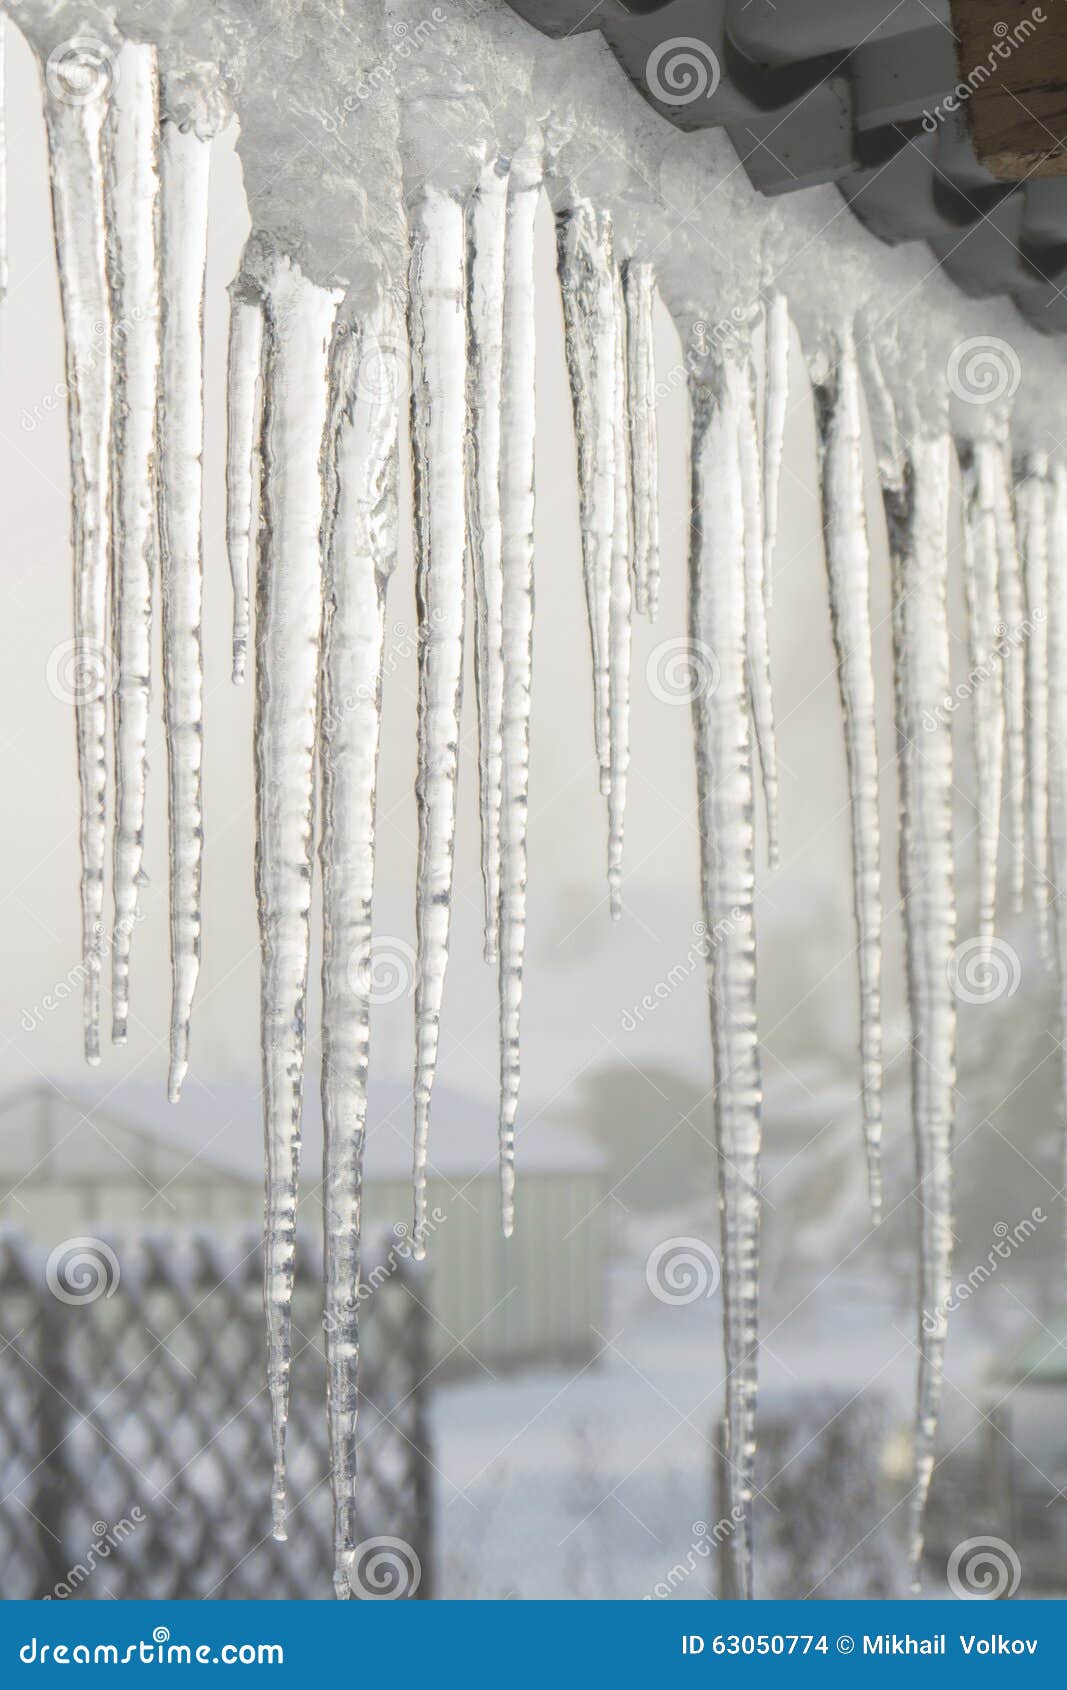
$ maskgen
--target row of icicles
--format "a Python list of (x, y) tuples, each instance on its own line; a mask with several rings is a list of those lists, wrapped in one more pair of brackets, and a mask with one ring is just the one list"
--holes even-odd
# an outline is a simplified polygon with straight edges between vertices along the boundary
[[(386, 590), (396, 548), (399, 409), (410, 373), (419, 635), (415, 1239), (424, 1236), (429, 1118), (449, 936), (467, 557), (473, 574), (486, 955), (500, 970), (500, 1180), (505, 1234), (513, 1227), (525, 890), (534, 541), (534, 231), (543, 163), (536, 150), (489, 164), (469, 198), (426, 188), (411, 207), (408, 312), (388, 294), (358, 323), (341, 313), (342, 293), (310, 283), (286, 256), (255, 240), (232, 294), (229, 365), (228, 541), (234, 588), (233, 679), (245, 674), (254, 545), (256, 848), (268, 1185), (265, 1282), (274, 1445), (273, 1529), (285, 1536), (285, 1460), (316, 784), (324, 915), (322, 1057), (327, 1366), (338, 1595), (347, 1596), (355, 1541), (361, 1181), (367, 1103), (375, 804)], [(55, 227), (67, 351), (73, 496), (86, 1057), (99, 1061), (109, 697), (114, 748), (112, 1005), (114, 1041), (126, 1039), (130, 948), (141, 879), (152, 613), (158, 559), (169, 799), (172, 972), (169, 1096), (180, 1096), (200, 957), (202, 684), (201, 589), (202, 322), (210, 145), (161, 115), (154, 49), (126, 44), (113, 85), (69, 99), (70, 56), (44, 83)], [(756, 1014), (753, 745), (761, 768), (771, 861), (778, 850), (768, 611), (786, 411), (790, 322), (784, 296), (773, 294), (762, 315), (762, 348), (738, 333), (689, 374), (693, 425), (690, 627), (705, 929), (717, 937), (709, 972), (722, 1235), (728, 1464), (735, 1588), (751, 1595), (751, 1503), (755, 1440), (761, 1082)], [(892, 550), (902, 817), (901, 859), (914, 1049), (914, 1120), (922, 1201), (920, 1308), (942, 1311), (948, 1289), (955, 1014), (948, 976), (955, 935), (946, 592), (951, 443), (942, 425), (897, 419), (906, 447), (885, 455), (884, 487)], [(992, 935), (1002, 787), (1008, 799), (1016, 887), (1021, 889), (1028, 790), (1035, 893), (1047, 927), (1050, 826), (1054, 874), (1067, 867), (1067, 471), (1035, 456), (1013, 506), (1008, 430), (1002, 424), (960, 448), (980, 793), (978, 846), (982, 936)], [(615, 252), (611, 215), (579, 200), (558, 216), (558, 260), (578, 454), (582, 554), (593, 667), (596, 759), (608, 809), (610, 903), (620, 914), (632, 609), (655, 615), (659, 577), (653, 267)], [(879, 780), (857, 347), (846, 322), (813, 363), (827, 567), (848, 761), (861, 1012), (862, 1108), (872, 1212), (881, 1215)], [(944, 1321), (922, 1323), (912, 1554), (917, 1571), (943, 1367)], [(1008, 630), (1048, 607), (1047, 638), (1004, 642)], [(881, 414), (891, 403), (869, 346), (861, 349)], [(717, 686), (699, 684), (704, 653), (714, 653)]]

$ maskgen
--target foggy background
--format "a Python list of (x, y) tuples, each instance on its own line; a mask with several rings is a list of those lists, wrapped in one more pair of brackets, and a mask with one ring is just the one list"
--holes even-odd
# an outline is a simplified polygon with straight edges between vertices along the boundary
[[(657, 322), (662, 590), (658, 623), (635, 619), (623, 920), (608, 919), (605, 804), (597, 792), (587, 628), (578, 541), (575, 466), (551, 219), (543, 205), (539, 230), (536, 608), (529, 837), (529, 918), (518, 1153), (521, 1229), (524, 1156), (544, 1128), (601, 1152), (604, 1308), (589, 1361), (469, 1375), (435, 1387), (433, 1410), (438, 1595), (642, 1597), (689, 1555), (714, 1513), (721, 1363), (718, 1296), (666, 1307), (647, 1290), (648, 1253), (670, 1237), (717, 1238), (704, 968), (688, 965), (701, 912), (689, 705), (659, 697), (653, 681), (684, 631), (688, 515), (687, 408), (677, 338), (662, 307)], [(868, 453), (882, 780), (887, 1221), (876, 1239), (866, 1221), (856, 1043), (858, 1010), (844, 752), (819, 523), (811, 401), (795, 341), (771, 629), (780, 776), (782, 867), (771, 876), (760, 856), (757, 911), (766, 1153), (762, 1371), (765, 1423), (786, 1500), (756, 1509), (760, 1594), (897, 1594), (914, 1352), (915, 1225), (897, 872), (889, 573), (878, 489)], [(63, 350), (37, 71), (18, 37), (8, 31), (10, 290), (3, 317), (4, 406), (0, 424), (6, 634), (0, 688), (5, 818), (0, 834), (2, 1097), (45, 1081), (67, 1094), (82, 1083), (80, 989), (51, 1011), (40, 1007), (77, 965), (80, 947), (73, 709), (48, 684), (56, 650), (71, 638), (71, 548)], [(1058, 1530), (1067, 1462), (1063, 1433), (990, 1433), (989, 1405), (1018, 1398), (1014, 1357), (1027, 1343), (1063, 1375), (1061, 1166), (1054, 995), (1029, 916), (1001, 926), (1020, 963), (1020, 986), (1010, 998), (960, 1009), (957, 1273), (986, 1258), (998, 1221), (1013, 1225), (1041, 1204), (1048, 1222), (953, 1318), (942, 1445), (978, 1462), (1002, 1443)], [(192, 1158), (219, 1131), (198, 1118), (196, 1084), (258, 1086), (258, 948), (253, 891), (252, 684), (230, 685), (231, 590), (224, 540), (226, 290), (249, 227), (231, 129), (214, 144), (206, 313), (204, 882), (202, 967), (181, 1138)], [(468, 639), (454, 908), (437, 1087), (480, 1106), (486, 1167), (495, 1155), (496, 973), (482, 962), (474, 688)], [(388, 602), (375, 907), (377, 934), (414, 945), (415, 610), (406, 482), (401, 551)], [(156, 668), (146, 834), (147, 877), (133, 947), (129, 1046), (106, 1051), (96, 1085), (165, 1084), (169, 993), (165, 765)], [(975, 934), (972, 723), (965, 707), (955, 715), (960, 941)], [(397, 1098), (411, 1082), (413, 997), (407, 993), (373, 1013), (373, 1082)], [(408, 1109), (394, 1106), (371, 1122), (368, 1176), (410, 1142)], [(931, 1581), (943, 1579), (946, 1550), (972, 1533), (977, 1485), (951, 1497)], [(817, 1587), (807, 1562), (815, 1529), (841, 1534), (818, 1565), (837, 1576), (855, 1555), (856, 1587)], [(957, 556), (952, 579), (955, 678), (967, 674)], [(312, 960), (307, 1073), (318, 1074), (318, 947)], [(679, 1595), (710, 1594), (715, 1577), (701, 1552)], [(0, 1223), (20, 1227), (17, 1179), (5, 1178)], [(842, 1404), (869, 1418), (840, 1446)], [(680, 964), (685, 975), (646, 1010), (638, 1007)], [(318, 1184), (317, 1142), (304, 1167), (310, 1195)], [(320, 1212), (311, 1202), (303, 1233), (313, 1239)], [(523, 1293), (537, 1297), (536, 1258)]]

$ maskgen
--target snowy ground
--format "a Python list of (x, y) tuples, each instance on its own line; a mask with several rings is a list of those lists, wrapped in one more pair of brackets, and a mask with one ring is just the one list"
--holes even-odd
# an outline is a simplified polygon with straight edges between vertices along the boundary
[[(437, 1393), (434, 1426), (438, 1489), (439, 1594), (444, 1598), (704, 1598), (717, 1594), (716, 1525), (724, 1511), (716, 1502), (717, 1420), (722, 1381), (718, 1293), (685, 1306), (664, 1306), (648, 1292), (644, 1269), (650, 1243), (687, 1232), (684, 1215), (631, 1217), (612, 1276), (609, 1318), (595, 1363), (548, 1368), (511, 1378), (474, 1377)], [(789, 1275), (779, 1275), (765, 1300), (761, 1357), (761, 1496), (756, 1503), (757, 1596), (906, 1596), (906, 1545), (911, 1401), (914, 1388), (913, 1314), (904, 1277), (825, 1272), (800, 1260)], [(1007, 1532), (990, 1500), (988, 1332), (999, 1288), (987, 1287), (983, 1343), (970, 1340), (965, 1322), (950, 1354), (940, 1455), (946, 1461), (935, 1482), (925, 1595), (944, 1595), (946, 1555), (957, 1542), (980, 1531)]]

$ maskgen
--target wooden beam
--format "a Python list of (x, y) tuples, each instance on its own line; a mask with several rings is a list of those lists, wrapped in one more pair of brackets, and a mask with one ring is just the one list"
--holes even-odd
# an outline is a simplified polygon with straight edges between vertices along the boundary
[(1015, 181), (1030, 177), (1067, 174), (1067, 3), (1063, 0), (1042, 0), (1041, 4), (1022, 3), (1018, 0), (951, 0), (952, 25), (956, 35), (960, 83), (941, 105), (942, 112), (965, 109), (977, 157), (990, 173), (1002, 180)]

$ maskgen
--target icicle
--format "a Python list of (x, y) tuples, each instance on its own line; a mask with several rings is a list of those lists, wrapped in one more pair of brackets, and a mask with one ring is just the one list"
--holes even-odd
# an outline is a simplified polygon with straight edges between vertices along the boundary
[(611, 571), (609, 670), (609, 817), (608, 878), (611, 919), (622, 918), (621, 883), (627, 777), (630, 751), (630, 682), (632, 627), (631, 541), (633, 522), (629, 451), (627, 441), (627, 366), (626, 320), (621, 279), (615, 276), (616, 420), (615, 471), (615, 507)]
[(507, 1237), (514, 1229), (515, 1131), (520, 1075), (519, 1029), (526, 927), (528, 776), (534, 582), (535, 328), (534, 233), (540, 186), (540, 156), (536, 154), (514, 159), (507, 206), (501, 480), (503, 527), (503, 792), (501, 830), (499, 994), (500, 998), (500, 1162), (502, 1227)]
[(203, 678), (201, 634), (202, 600), (201, 520), (203, 421), (203, 347), (202, 314), (206, 253), (210, 144), (168, 120), (162, 124), (160, 160), (162, 330), (158, 424), (159, 454), (158, 510), (163, 620), (164, 708), (169, 769), (170, 903), (172, 978), (169, 1097), (177, 1102), (188, 1066), (189, 1020), (199, 972), (202, 839), (201, 783)]
[(951, 1166), (955, 1073), (955, 1005), (949, 975), (956, 930), (952, 836), (952, 723), (942, 710), (949, 688), (949, 638), (946, 602), (950, 440), (941, 433), (913, 439), (902, 491), (888, 491), (886, 505), (893, 562), (894, 629), (897, 679), (897, 729), (901, 783), (901, 868), (912, 1041), (912, 1103), (921, 1219), (919, 1361), (916, 1427), (916, 1482), (912, 1498), (911, 1565), (917, 1588), (922, 1555), (924, 1511), (932, 1474), (942, 1385), (951, 1263)]
[(610, 622), (612, 557), (614, 544), (616, 500), (615, 432), (616, 330), (613, 237), (610, 213), (599, 213), (586, 201), (557, 216), (557, 257), (563, 306), (566, 349), (577, 447), (582, 557), (592, 654), (595, 740), (602, 792), (607, 793), (610, 781)]
[(974, 695), (974, 721), (978, 817), (977, 821), (979, 936), (987, 941), (994, 935), (1004, 751), (1004, 695), (1000, 640), (1005, 632), (1001, 625), (995, 502), (997, 468), (995, 443), (987, 438), (958, 444), (963, 496), (964, 581), (968, 618), (970, 666), (976, 680)]
[(739, 1596), (751, 1596), (751, 1499), (755, 1444), (761, 1110), (761, 1086), (756, 1017), (756, 968), (753, 906), (754, 888), (753, 771), (746, 671), (745, 521), (741, 494), (740, 431), (749, 396), (745, 379), (736, 369), (726, 369), (720, 392), (697, 380), (690, 385), (693, 410), (690, 636), (700, 651), (714, 651), (721, 671), (718, 687), (698, 690), (694, 700), (705, 931), (718, 937), (708, 965), (715, 1089), (714, 1115), (719, 1162), (719, 1197), (723, 1268), (728, 1484), (732, 1519), (739, 1523), (728, 1545)]
[(1051, 904), (1059, 985), (1061, 1089), (1061, 1134), (1067, 1121), (1067, 890), (1067, 818), (1067, 467), (1060, 461), (1053, 466), (1050, 508), (1048, 662), (1049, 688), (1049, 805), (1051, 866), (1054, 885), (1059, 889)]
[(259, 445), (263, 319), (262, 304), (257, 292), (244, 282), (232, 285), (229, 329), (226, 481), (227, 495), (227, 541), (233, 593), (232, 680), (236, 685), (244, 681), (250, 629), (249, 598), (249, 564), (259, 480)]
[(768, 862), (772, 870), (778, 863), (778, 782), (766, 593), (762, 476), (755, 404), (755, 381), (751, 364), (746, 357), (741, 366), (741, 408), (738, 419), (741, 481), (745, 523), (747, 666), (757, 750), (759, 754), (766, 813)]
[(873, 1224), (880, 1220), (882, 1200), (880, 1153), (882, 1121), (881, 930), (879, 775), (870, 602), (870, 554), (865, 513), (859, 376), (852, 325), (849, 321), (834, 339), (829, 369), (815, 389), (821, 480), (822, 510), (832, 626), (844, 723), (850, 797), (854, 900), (860, 992), (860, 1044), (863, 1079), (863, 1111), (870, 1206)]
[(379, 745), (386, 585), (395, 561), (396, 529), (398, 393), (357, 378), (362, 357), (375, 361), (379, 345), (396, 346), (403, 329), (387, 300), (335, 359), (330, 434), (329, 530), (326, 549), (321, 711), (323, 942), (322, 1096), (324, 1132), (323, 1202), (326, 1273), (325, 1320), (331, 1476), (334, 1502), (335, 1592), (346, 1599), (356, 1541), (356, 1493), (362, 1180), (369, 1062), (372, 910), (377, 762)]
[(55, 237), (65, 334), (72, 491), (74, 571), (74, 641), (71, 691), (75, 708), (80, 796), (81, 903), (84, 980), (83, 1026), (85, 1058), (94, 1065), (100, 1062), (99, 1014), (105, 850), (107, 704), (112, 664), (107, 621), (109, 546), (109, 447), (111, 404), (110, 304), (107, 279), (102, 138), (110, 76), (97, 57), (72, 48), (48, 66), (45, 95)]
[(1006, 424), (999, 429), (993, 467), (993, 495), (997, 537), (1001, 612), (1005, 627), (1003, 669), (1006, 726), (1007, 798), (1011, 847), (1013, 901), (1017, 912), (1023, 908), (1025, 869), (1025, 655), (1022, 636), (1024, 603), (1021, 568), (1012, 499), (1012, 471)]
[(1048, 645), (1047, 612), (1049, 555), (1048, 540), (1048, 454), (1040, 450), (1028, 457), (1017, 495), (1018, 504), (1025, 514), (1020, 524), (1025, 597), (1025, 626), (1015, 637), (1025, 642), (1027, 765), (1027, 792), (1029, 823), (1029, 849), (1033, 895), (1037, 912), (1042, 955), (1049, 957), (1048, 800)]
[(412, 360), (412, 445), (415, 485), (416, 583), (419, 617), (419, 730), (417, 796), (419, 823), (417, 938), (414, 1190), (415, 1256), (423, 1256), (430, 1099), (436, 1066), (451, 909), (463, 644), (465, 523), (464, 469), (465, 349), (463, 211), (455, 198), (427, 187), (412, 211), (412, 252), (410, 270), (410, 333)]
[(323, 488), (320, 459), (327, 419), (330, 335), (341, 294), (313, 285), (285, 256), (271, 260), (264, 288), (266, 310), (263, 415), (263, 529), (257, 590), (255, 763), (256, 769), (256, 883), (261, 945), (261, 1002), (267, 1181), (265, 1282), (275, 1469), (272, 1496), (274, 1536), (285, 1537), (285, 1442), (291, 1357), (291, 1302), (293, 1290), (313, 846), (313, 785), (322, 594), (321, 536)]
[(773, 595), (773, 567), (778, 525), (781, 473), (789, 389), (789, 345), (790, 323), (788, 305), (785, 295), (777, 293), (772, 296), (765, 313), (763, 439), (764, 542), (765, 600), (769, 611)]
[(500, 421), (504, 283), (505, 220), (508, 182), (507, 166), (496, 160), (486, 166), (467, 212), (467, 332), (468, 350), (467, 405), (467, 483), (468, 531), (472, 562), (476, 634), (475, 657), (478, 712), (482, 870), (485, 902), (484, 951), (486, 962), (496, 959), (498, 942), (501, 775), (502, 652), (501, 611)]
[(113, 611), (117, 673), (115, 720), (116, 815), (114, 843), (114, 929), (112, 949), (113, 1041), (124, 1044), (127, 1034), (130, 953), (142, 874), (152, 631), (152, 599), (156, 538), (155, 438), (159, 360), (159, 283), (156, 232), (158, 209), (158, 85), (154, 48), (129, 44), (123, 49), (114, 86), (108, 134), (106, 194), (113, 315), (114, 400), (111, 441), (113, 536)]
[(651, 263), (629, 259), (623, 268), (626, 326), (630, 472), (632, 493), (634, 599), (637, 611), (654, 621), (658, 610), (660, 570), (659, 547), (658, 431), (657, 427), (654, 342), (655, 274)]

